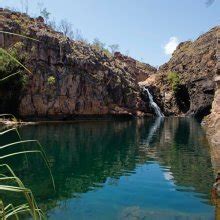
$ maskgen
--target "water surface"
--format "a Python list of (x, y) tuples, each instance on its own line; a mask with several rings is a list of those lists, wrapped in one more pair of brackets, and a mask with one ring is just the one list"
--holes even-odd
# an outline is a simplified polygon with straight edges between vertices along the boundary
[[(213, 181), (213, 173), (208, 145), (200, 125), (192, 119), (181, 118), (171, 118), (167, 119), (144, 119), (124, 121), (119, 120), (80, 122), (61, 124), (48, 124), (23, 127), (19, 129), (23, 138), (30, 139), (38, 139), (44, 147), (49, 159), (56, 185), (56, 192), (53, 191), (48, 172), (40, 156), (34, 155), (28, 156), (28, 164), (22, 155), (14, 158), (11, 164), (27, 186), (31, 188), (42, 207), (47, 213), (49, 219), (58, 220), (62, 219), (69, 220), (75, 219), (79, 220), (138, 219), (215, 219), (215, 210), (210, 201), (210, 191)], [(2, 142), (6, 142), (16, 137), (8, 134)], [(16, 199), (16, 195), (10, 195)], [(26, 148), (36, 147), (33, 145)]]

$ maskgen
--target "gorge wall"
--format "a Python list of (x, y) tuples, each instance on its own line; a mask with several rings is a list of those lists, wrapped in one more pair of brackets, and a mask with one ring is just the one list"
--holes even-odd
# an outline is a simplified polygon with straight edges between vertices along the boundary
[[(69, 119), (78, 115), (134, 115), (141, 116), (155, 113), (150, 106), (147, 94), (143, 93), (141, 86), (147, 86), (153, 95), (156, 103), (160, 106), (166, 116), (172, 115), (179, 116), (191, 115), (201, 118), (210, 113), (215, 91), (215, 84), (213, 78), (216, 72), (217, 62), (216, 49), (217, 36), (220, 31), (220, 27), (215, 27), (206, 33), (200, 36), (197, 40), (180, 43), (169, 61), (163, 65), (158, 70), (148, 64), (142, 63), (117, 51), (114, 55), (85, 42), (72, 40), (45, 24), (42, 17), (31, 18), (25, 14), (0, 9), (0, 27), (3, 32), (0, 33), (0, 44), (8, 53), (15, 54), (28, 69), (29, 73), (22, 68), (7, 63), (1, 66), (0, 71), (1, 76), (6, 76), (19, 70), (23, 78), (15, 77), (13, 83), (9, 80), (0, 85), (0, 112), (15, 112), (11, 110), (17, 109), (17, 114), (21, 117)], [(13, 35), (9, 33), (21, 34), (30, 38)]]
[[(110, 114), (125, 115), (143, 115), (147, 113), (153, 113), (147, 102), (142, 99), (141, 90), (138, 84), (139, 80), (147, 77), (151, 74), (156, 72), (156, 69), (147, 64), (141, 63), (133, 59), (118, 53), (114, 56), (87, 43), (79, 41), (73, 41), (66, 37), (61, 33), (54, 31), (52, 28), (45, 24), (42, 17), (35, 18), (35, 19), (23, 14), (1, 9), (1, 30), (5, 32), (16, 33), (33, 38), (32, 39), (6, 33), (0, 33), (0, 39), (1, 47), (6, 49), (9, 52), (16, 50), (16, 54), (25, 58), (21, 61), (31, 72), (23, 71), (26, 76), (26, 81), (22, 89), (16, 95), (18, 102), (18, 115), (24, 118), (31, 117), (47, 117), (64, 119), (70, 117), (78, 115), (106, 115)], [(6, 94), (16, 92), (8, 87), (6, 89), (1, 87), (0, 96), (3, 100)], [(3, 104), (0, 111), (5, 111)]]
[[(211, 148), (212, 162), (214, 168), (216, 172), (216, 173), (220, 172), (220, 63), (218, 63), (218, 67), (216, 76), (215, 77), (216, 89), (213, 104), (212, 102), (212, 107), (211, 114), (206, 117), (203, 122), (203, 124), (206, 130), (207, 136), (209, 140)], [(220, 44), (218, 45), (219, 47), (220, 45)]]
[(216, 72), (217, 64), (217, 58), (216, 54), (217, 48), (217, 35), (220, 31), (220, 27), (215, 27), (206, 33), (200, 36), (197, 40), (180, 43), (169, 61), (160, 67), (156, 75), (148, 77), (148, 79), (140, 84), (149, 86), (154, 92), (158, 103), (159, 103), (166, 115), (193, 115), (201, 118), (210, 113), (212, 102), (214, 97), (215, 87), (213, 78)]

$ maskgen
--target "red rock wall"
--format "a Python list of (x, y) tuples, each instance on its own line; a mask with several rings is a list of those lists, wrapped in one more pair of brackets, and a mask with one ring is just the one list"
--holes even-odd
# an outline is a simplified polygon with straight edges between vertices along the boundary
[[(110, 56), (88, 44), (77, 41), (73, 41), (65, 37), (60, 33), (56, 32), (46, 25), (39, 19), (33, 19), (23, 14), (7, 11), (1, 14), (2, 28), (5, 31), (27, 35), (39, 41), (27, 39), (17, 36), (6, 34), (0, 34), (1, 46), (5, 48), (12, 47), (16, 42), (21, 42), (23, 46), (20, 53), (27, 53), (27, 58), (25, 65), (31, 70), (32, 74), (27, 74), (28, 81), (20, 96), (19, 114), (23, 117), (65, 117), (77, 115), (99, 115), (114, 114), (141, 115), (148, 112), (149, 108), (147, 104), (141, 98), (141, 94), (136, 73), (140, 70), (143, 74), (148, 75), (149, 69), (144, 70), (143, 65), (141, 68), (137, 66), (130, 68), (129, 64), (113, 56)], [(50, 78), (53, 79), (51, 84)]]

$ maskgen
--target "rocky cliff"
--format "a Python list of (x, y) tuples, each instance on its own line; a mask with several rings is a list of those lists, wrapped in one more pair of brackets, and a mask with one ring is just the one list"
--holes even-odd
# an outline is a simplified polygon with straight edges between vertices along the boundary
[(216, 71), (217, 62), (216, 49), (217, 36), (220, 31), (220, 27), (215, 27), (194, 41), (188, 41), (180, 44), (173, 54), (171, 59), (157, 70), (153, 67), (135, 60), (118, 52), (113, 55), (85, 42), (71, 40), (60, 33), (55, 31), (49, 26), (45, 24), (42, 17), (32, 18), (23, 14), (0, 9), (0, 27), (3, 31), (31, 37), (27, 38), (7, 33), (0, 33), (0, 41), (1, 47), (6, 49), (8, 53), (14, 55), (29, 69), (29, 73), (19, 66), (13, 65), (9, 62), (1, 66), (0, 71), (1, 77), (19, 71), (23, 78), (15, 76), (13, 80), (0, 85), (0, 112), (13, 112), (14, 108), (21, 117), (47, 117), (64, 119), (78, 115), (107, 115), (111, 114), (128, 115), (143, 115), (154, 112), (149, 106), (148, 97), (142, 93), (139, 84), (148, 86), (156, 101), (166, 115), (193, 115), (201, 118), (209, 114), (214, 96), (215, 88), (213, 78)]
[(146, 81), (141, 83), (150, 87), (164, 111), (166, 115), (194, 115), (202, 118), (205, 115), (209, 114), (214, 96), (214, 82), (213, 78), (216, 72), (217, 60), (216, 54), (217, 44), (217, 35), (220, 31), (220, 27), (216, 27), (202, 35), (195, 41), (188, 41), (180, 44), (174, 52), (170, 60), (159, 68), (157, 75), (150, 76)]
[(220, 172), (220, 128), (220, 77), (216, 77), (216, 81), (218, 88), (216, 91), (215, 96), (212, 107), (212, 113), (204, 120), (207, 133), (207, 135), (211, 145), (212, 154), (212, 158), (214, 169), (215, 167), (216, 172)]
[(157, 69), (148, 64), (142, 63), (130, 57), (124, 55), (119, 52), (116, 52), (114, 55), (114, 57), (124, 63), (125, 67), (125, 69), (129, 72), (134, 73), (135, 77), (138, 83), (145, 80), (152, 75), (154, 75), (157, 71)]
[[(213, 104), (212, 102), (212, 107), (211, 114), (206, 117), (203, 122), (204, 127), (205, 127), (208, 138), (210, 143), (211, 149), (212, 160), (213, 166), (216, 172), (216, 173), (220, 172), (220, 63), (218, 63), (218, 67), (216, 76), (215, 77), (216, 89)], [(220, 43), (219, 41), (218, 48), (220, 52)]]
[[(22, 63), (28, 68), (29, 72), (22, 72), (26, 77), (22, 88), (14, 90), (14, 87), (9, 85), (0, 88), (0, 99), (5, 101), (1, 106), (2, 113), (6, 108), (12, 112), (11, 108), (4, 99), (8, 94), (13, 98), (11, 103), (14, 104), (13, 100), (17, 100), (18, 115), (25, 117), (47, 117), (64, 119), (78, 115), (106, 115), (111, 114), (142, 115), (151, 111), (147, 104), (141, 97), (141, 91), (137, 81), (147, 77), (156, 71), (156, 69), (146, 64), (141, 63), (133, 59), (117, 53), (113, 56), (89, 44), (79, 41), (73, 41), (66, 37), (61, 33), (54, 31), (52, 28), (45, 24), (42, 17), (32, 18), (24, 14), (9, 11), (1, 9), (0, 26), (3, 31), (30, 37), (26, 38), (17, 35), (13, 35), (6, 33), (0, 33), (0, 41), (1, 47), (6, 49), (9, 54), (15, 50), (19, 58), (22, 56)], [(6, 66), (0, 73), (4, 75), (3, 71), (8, 71), (13, 74), (11, 65)]]

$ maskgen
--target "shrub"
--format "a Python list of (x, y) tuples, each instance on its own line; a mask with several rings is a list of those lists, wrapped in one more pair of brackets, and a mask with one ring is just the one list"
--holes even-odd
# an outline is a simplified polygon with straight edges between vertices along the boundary
[(0, 101), (1, 105), (0, 106), (0, 112), (6, 112), (10, 113), (17, 114), (18, 107), (19, 103), (19, 97), (21, 93), (21, 92), (28, 80), (28, 74), (25, 73), (24, 68), (19, 64), (21, 63), (25, 63), (26, 57), (26, 53), (22, 52), (23, 44), (22, 42), (18, 42), (15, 44), (7, 49), (0, 48)]
[(54, 85), (56, 81), (55, 77), (53, 76), (49, 76), (47, 80), (47, 83), (50, 85)]
[(22, 49), (24, 45), (22, 42), (17, 42), (12, 46), (5, 50), (8, 54), (6, 54), (1, 48), (0, 53), (0, 73), (1, 78), (8, 76), (20, 70), (23, 71), (23, 69), (21, 65), (20, 66), (20, 62), (24, 63), (27, 58), (27, 54), (26, 53), (22, 51)]
[(104, 48), (103, 51), (103, 52), (107, 57), (111, 57), (112, 55), (108, 49)]
[(168, 79), (170, 84), (171, 84), (173, 92), (176, 93), (178, 90), (180, 85), (180, 81), (179, 74), (175, 72), (169, 72), (168, 75)]
[(105, 44), (101, 42), (98, 38), (95, 38), (93, 41), (92, 45), (95, 49), (99, 51), (104, 49), (105, 48)]

